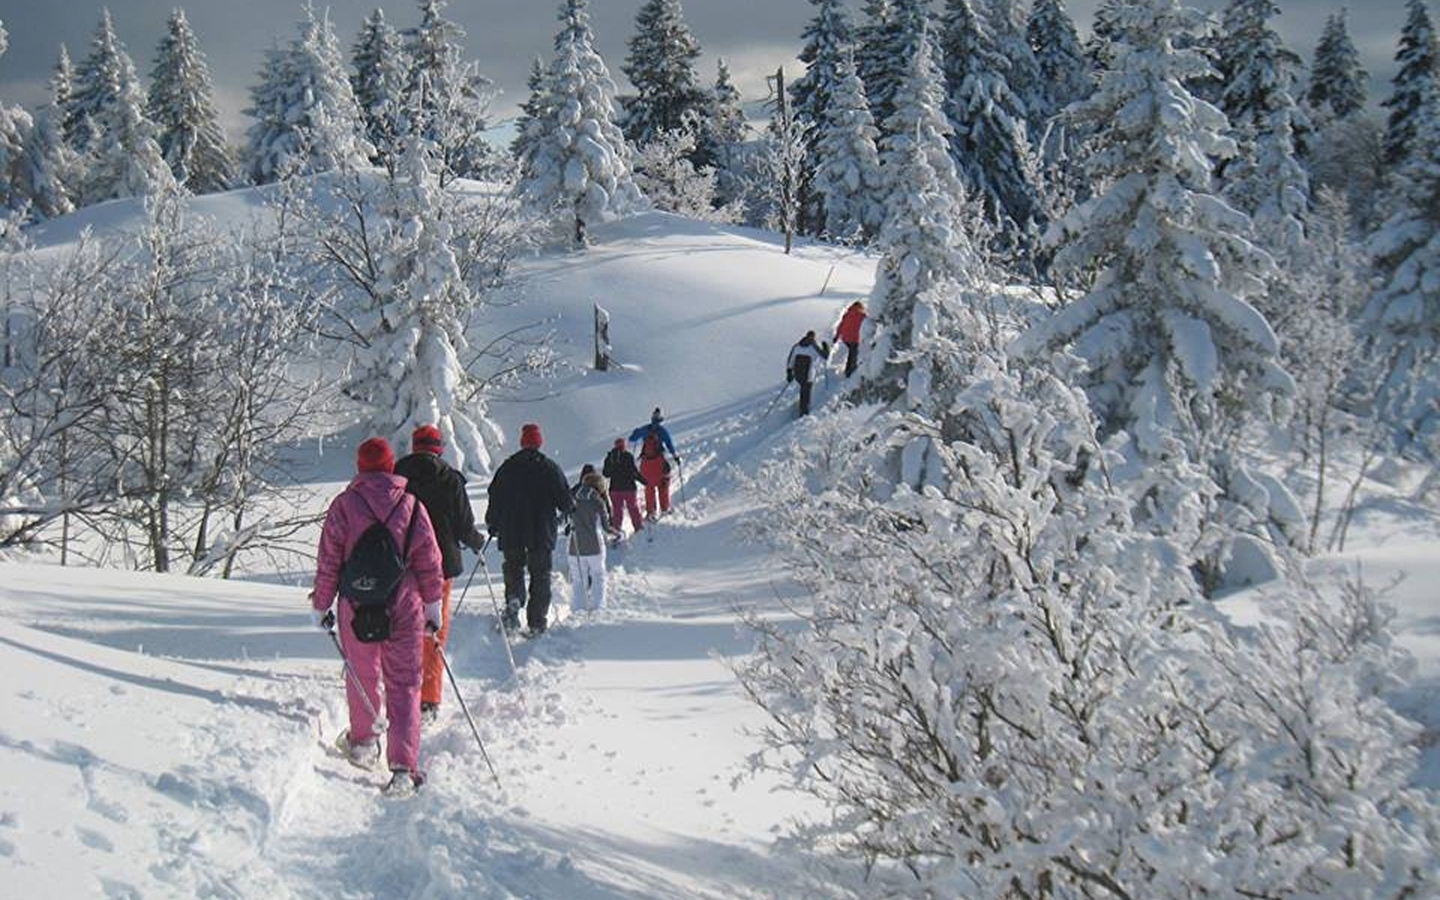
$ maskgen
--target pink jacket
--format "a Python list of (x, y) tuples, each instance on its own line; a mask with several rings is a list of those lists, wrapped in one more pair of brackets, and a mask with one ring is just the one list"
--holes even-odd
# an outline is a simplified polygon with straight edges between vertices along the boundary
[[(398, 548), (406, 547), (406, 533), (414, 515), (414, 525), (409, 537), (406, 573), (392, 607), (402, 618), (419, 618), (424, 601), (441, 600), (443, 589), (442, 559), (428, 515), (423, 506), (405, 491), (406, 479), (386, 472), (362, 472), (331, 502), (322, 527), (312, 601), (316, 610), (323, 611), (329, 608), (337, 595), (340, 571), (351, 549), (371, 522), (389, 517), (389, 527)], [(405, 507), (395, 512), (396, 505), (403, 502)]]

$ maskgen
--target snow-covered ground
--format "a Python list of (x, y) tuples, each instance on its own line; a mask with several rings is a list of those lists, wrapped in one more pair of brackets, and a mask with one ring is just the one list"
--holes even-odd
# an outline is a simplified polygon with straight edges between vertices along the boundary
[[(377, 794), (382, 776), (362, 774), (326, 752), (344, 719), (340, 665), (332, 642), (309, 625), (304, 572), (258, 571), (232, 582), (16, 562), (0, 563), (0, 897), (261, 898), (707, 898), (794, 897), (804, 894), (801, 862), (772, 844), (790, 816), (808, 811), (807, 800), (779, 791), (770, 776), (743, 778), (762, 714), (744, 699), (726, 663), (750, 647), (735, 610), (782, 613), (782, 600), (796, 591), (760, 549), (736, 540), (747, 502), (734, 491), (735, 475), (785, 447), (794, 406), (793, 391), (774, 406), (789, 346), (807, 329), (829, 330), (845, 304), (868, 293), (875, 260), (851, 253), (803, 246), (787, 257), (771, 236), (648, 214), (595, 232), (591, 251), (527, 260), (510, 325), (556, 315), (556, 344), (575, 365), (548, 393), (491, 410), (510, 436), (527, 420), (541, 423), (548, 452), (572, 475), (661, 406), (683, 459), (676, 511), (654, 535), (611, 554), (612, 610), (569, 616), (543, 638), (516, 645), (517, 680), (492, 625), (499, 561), (493, 552), (467, 585), (452, 633), (449, 660), (498, 782), (448, 684), (442, 721), (425, 734), (421, 752), (432, 781), (415, 800), (390, 803)], [(1379, 484), (1375, 502), (1365, 505), (1344, 558), (1376, 581), (1407, 572), (1392, 594), (1401, 639), (1420, 663), (1400, 701), (1426, 720), (1434, 737), (1440, 718), (1440, 513), (1402, 502)], [(355, 434), (315, 447), (311, 501), (320, 510), (349, 474)], [(590, 370), (592, 307), (609, 310), (616, 369)], [(205, 202), (221, 218), (254, 214), (252, 197), (241, 192)], [(98, 228), (124, 223), (124, 203), (84, 212)], [(86, 222), (79, 216), (52, 226), (45, 242), (64, 241)], [(1424, 780), (1440, 787), (1433, 749)]]

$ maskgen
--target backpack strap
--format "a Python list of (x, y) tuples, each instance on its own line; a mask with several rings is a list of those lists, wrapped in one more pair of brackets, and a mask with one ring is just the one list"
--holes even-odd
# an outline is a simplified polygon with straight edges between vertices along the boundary
[(414, 522), (416, 507), (419, 501), (415, 496), (405, 492), (397, 503), (383, 519), (375, 513), (373, 508), (365, 497), (357, 493), (362, 503), (375, 521), (388, 527), (388, 523), (405, 503), (408, 498), (411, 502), (411, 511), (410, 518), (405, 531), (405, 537), (401, 550), (401, 557), (408, 564), (408, 553)]

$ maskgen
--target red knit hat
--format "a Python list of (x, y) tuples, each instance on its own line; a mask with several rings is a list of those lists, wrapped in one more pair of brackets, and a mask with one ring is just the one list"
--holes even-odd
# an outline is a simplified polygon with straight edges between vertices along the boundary
[(360, 444), (357, 453), (357, 472), (393, 472), (395, 460), (390, 445), (383, 437), (374, 437), (366, 440)]
[(543, 437), (539, 425), (534, 423), (528, 423), (522, 426), (520, 440), (521, 447), (529, 449), (532, 448), (537, 449), (543, 445)]
[(435, 425), (425, 424), (416, 428), (412, 433), (412, 452), (429, 452), (439, 456), (443, 451), (443, 441), (441, 433)]

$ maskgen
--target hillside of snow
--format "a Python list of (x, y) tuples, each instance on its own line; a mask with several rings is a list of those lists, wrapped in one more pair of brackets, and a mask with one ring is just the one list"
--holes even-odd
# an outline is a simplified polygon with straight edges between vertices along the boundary
[[(387, 802), (376, 791), (384, 777), (352, 769), (327, 750), (345, 722), (341, 670), (334, 645), (309, 623), (304, 566), (265, 569), (253, 560), (243, 581), (73, 568), (18, 557), (0, 564), (0, 819), (5, 896), (360, 900), (367, 897), (611, 899), (813, 897), (801, 858), (775, 845), (791, 816), (818, 812), (766, 776), (746, 777), (763, 714), (743, 697), (727, 663), (749, 652), (751, 639), (736, 624), (740, 608), (780, 616), (797, 589), (758, 547), (741, 542), (737, 528), (750, 508), (733, 477), (798, 439), (793, 390), (780, 395), (786, 350), (808, 328), (826, 336), (845, 304), (868, 293), (876, 260), (853, 252), (802, 244), (788, 257), (776, 236), (650, 214), (593, 230), (590, 250), (526, 258), (487, 329), (546, 322), (569, 365), (556, 382), (490, 409), (513, 443), (522, 422), (540, 423), (546, 450), (572, 475), (661, 406), (681, 456), (676, 512), (657, 527), (653, 541), (631, 541), (610, 555), (612, 610), (567, 616), (568, 587), (557, 583), (558, 625), (540, 639), (516, 644), (514, 676), (494, 624), (500, 558), (493, 551), (455, 587), (458, 607), (448, 653), (460, 695), (447, 683), (442, 720), (423, 736), (422, 761), (431, 781), (413, 801)], [(1377, 582), (1404, 573), (1392, 594), (1401, 640), (1418, 658), (1402, 701), (1436, 733), (1440, 722), (1440, 515), (1376, 485), (1341, 564), (1361, 564)], [(351, 472), (356, 433), (315, 440), (301, 476), (314, 509), (321, 510)], [(134, 220), (134, 206), (113, 202), (48, 225), (36, 243), (60, 249), (87, 227), (113, 231)], [(206, 215), (241, 223), (261, 211), (253, 191), (195, 201)], [(593, 306), (608, 310), (615, 368), (591, 369)], [(817, 407), (841, 387), (834, 371), (816, 390)], [(1423, 778), (1440, 787), (1433, 748)], [(473, 480), (476, 512), (484, 512), (484, 481)]]

